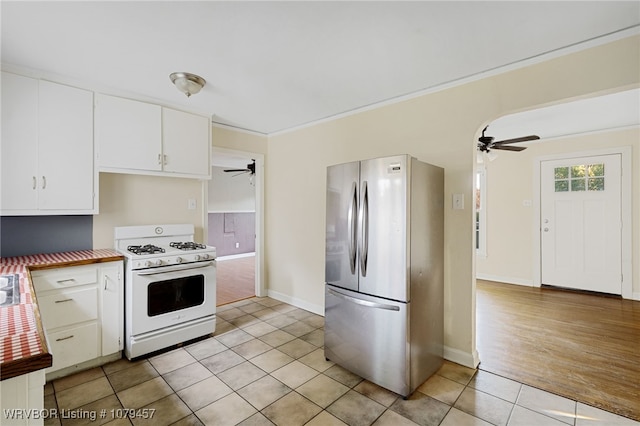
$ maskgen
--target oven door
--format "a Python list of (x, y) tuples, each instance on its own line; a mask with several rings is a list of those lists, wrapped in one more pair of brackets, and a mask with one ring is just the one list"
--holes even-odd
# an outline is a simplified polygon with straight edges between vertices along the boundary
[(216, 314), (216, 261), (200, 263), (186, 264), (135, 271), (132, 271), (132, 280), (131, 291), (126, 293), (131, 296), (130, 305), (130, 329), (133, 336), (198, 319)]

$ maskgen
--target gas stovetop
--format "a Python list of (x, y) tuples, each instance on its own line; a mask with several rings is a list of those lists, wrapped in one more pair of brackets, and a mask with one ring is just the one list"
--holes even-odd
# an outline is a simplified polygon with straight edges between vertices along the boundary
[(194, 226), (188, 225), (160, 225), (119, 227), (115, 229), (115, 248), (130, 260), (127, 266), (136, 269), (141, 269), (190, 263), (209, 261), (216, 259), (216, 251), (215, 247), (204, 245), (193, 241)]
[[(166, 253), (168, 249), (152, 244), (148, 243), (143, 245), (131, 245), (127, 246), (127, 251), (136, 255), (144, 255), (162, 253)], [(196, 243), (191, 241), (185, 242), (169, 242), (169, 250), (174, 249), (185, 251), (207, 250), (211, 248), (203, 244)]]
[(170, 242), (170, 247), (176, 248), (180, 250), (197, 250), (206, 249), (207, 247), (206, 245), (193, 242)]
[(165, 249), (152, 244), (147, 244), (143, 245), (131, 245), (127, 247), (127, 251), (137, 255), (144, 255), (149, 254), (164, 253)]

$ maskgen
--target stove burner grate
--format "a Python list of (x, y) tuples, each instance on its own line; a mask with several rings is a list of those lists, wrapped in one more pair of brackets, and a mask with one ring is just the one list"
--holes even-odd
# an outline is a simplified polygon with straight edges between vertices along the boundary
[(170, 242), (170, 247), (176, 248), (180, 250), (189, 250), (206, 249), (206, 245), (193, 242)]
[(166, 249), (150, 244), (144, 245), (131, 245), (127, 247), (128, 251), (138, 255), (164, 253)]

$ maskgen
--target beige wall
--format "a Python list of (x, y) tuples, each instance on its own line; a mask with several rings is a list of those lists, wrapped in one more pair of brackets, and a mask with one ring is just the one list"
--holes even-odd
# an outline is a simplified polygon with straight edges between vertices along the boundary
[[(266, 162), (266, 243), (267, 277), (269, 292), (279, 296), (284, 295), (300, 305), (321, 308), (323, 304), (324, 252), (325, 168), (330, 164), (397, 153), (409, 153), (423, 160), (445, 168), (445, 194), (446, 198), (445, 225), (445, 344), (447, 358), (469, 366), (477, 362), (475, 351), (475, 303), (472, 192), (475, 160), (475, 141), (483, 125), (500, 116), (512, 112), (554, 103), (567, 99), (638, 86), (640, 79), (638, 37), (633, 37), (482, 80), (283, 134), (269, 137), (268, 158)], [(462, 193), (465, 197), (465, 210), (452, 210), (450, 201), (452, 193)]]
[[(100, 213), (94, 216), (93, 233), (93, 242), (94, 248), (108, 248), (113, 247), (114, 238), (113, 231), (115, 227), (137, 225), (190, 223), (195, 225), (195, 241), (203, 241), (203, 196), (202, 181), (194, 179), (106, 173), (100, 173), (99, 203), (100, 207)], [(188, 199), (195, 199), (198, 207), (194, 210), (187, 210)]]
[[(486, 198), (487, 207), (487, 258), (478, 257), (476, 267), (477, 277), (518, 284), (530, 285), (534, 283), (534, 240), (537, 236), (535, 229), (534, 207), (537, 200), (534, 199), (534, 168), (536, 158), (548, 155), (628, 146), (632, 146), (632, 194), (638, 194), (638, 182), (640, 182), (640, 128), (631, 129), (564, 138), (542, 143), (529, 144), (527, 150), (517, 153), (495, 151), (499, 155), (494, 161), (485, 163), (487, 182)], [(632, 205), (633, 252), (637, 254), (632, 259), (634, 294), (640, 293), (640, 256), (637, 255), (640, 245), (640, 197), (635, 196)], [(529, 207), (523, 206), (523, 200), (533, 200), (533, 206)]]
[[(445, 168), (445, 342), (447, 358), (465, 365), (475, 365), (478, 360), (475, 350), (475, 253), (473, 241), (474, 218), (472, 197), (475, 160), (475, 141), (484, 125), (502, 115), (572, 99), (640, 86), (640, 37), (635, 36), (485, 79), (282, 134), (267, 137), (218, 127), (213, 128), (213, 146), (263, 154), (265, 158), (265, 237), (266, 281), (270, 294), (319, 312), (323, 311), (325, 184), (325, 169), (331, 164), (399, 153), (409, 153), (422, 160)], [(95, 217), (94, 243), (96, 247), (111, 245), (113, 226), (146, 223), (153, 221), (193, 221), (201, 230), (203, 214), (191, 217), (186, 209), (186, 199), (199, 190), (199, 181), (101, 174), (100, 215)], [(464, 193), (465, 210), (451, 210), (452, 193)], [(149, 212), (146, 202), (160, 208), (160, 212)], [(634, 248), (638, 249), (636, 230)]]
[(267, 151), (267, 136), (249, 132), (239, 131), (224, 127), (214, 125), (212, 129), (212, 144), (214, 147), (241, 151), (266, 155)]

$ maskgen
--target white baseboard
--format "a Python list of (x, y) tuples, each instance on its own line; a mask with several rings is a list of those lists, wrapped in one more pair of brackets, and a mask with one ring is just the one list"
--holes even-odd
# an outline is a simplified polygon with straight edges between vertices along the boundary
[(250, 252), (248, 253), (243, 253), (231, 255), (221, 256), (216, 258), (217, 261), (231, 260), (234, 259), (249, 257), (255, 257), (255, 252)]
[(529, 280), (520, 278), (500, 276), (488, 274), (477, 273), (476, 276), (477, 279), (499, 282), (503, 283), (519, 285), (533, 287), (533, 280)]
[[(526, 280), (518, 278), (499, 276), (487, 274), (477, 273), (476, 278), (478, 279), (503, 283), (534, 287), (532, 280)], [(630, 300), (635, 300), (640, 301), (640, 292), (633, 292), (631, 295)], [(623, 298), (627, 299), (623, 293)]]
[(443, 355), (446, 360), (462, 365), (469, 368), (477, 368), (480, 362), (479, 357), (477, 350), (475, 350), (471, 353), (452, 348), (445, 345), (443, 350), (444, 354)]
[(308, 302), (273, 290), (268, 290), (268, 296), (272, 298), (280, 301), (311, 312), (319, 315), (324, 316), (324, 305), (319, 305), (313, 304)]

